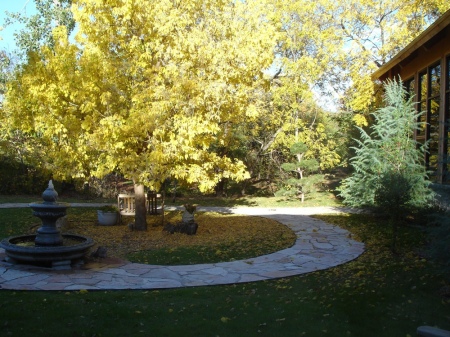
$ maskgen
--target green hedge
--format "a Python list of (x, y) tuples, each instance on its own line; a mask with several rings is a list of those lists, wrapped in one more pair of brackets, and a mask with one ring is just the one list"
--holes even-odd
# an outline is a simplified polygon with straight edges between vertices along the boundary
[(13, 158), (2, 156), (4, 157), (0, 157), (0, 194), (7, 195), (40, 194), (48, 183), (49, 179), (51, 179), (51, 173), (43, 169), (36, 168), (14, 160)]

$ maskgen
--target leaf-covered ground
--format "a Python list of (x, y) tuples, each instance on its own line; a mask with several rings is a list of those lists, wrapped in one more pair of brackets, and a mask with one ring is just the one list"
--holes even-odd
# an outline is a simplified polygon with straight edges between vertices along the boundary
[[(94, 210), (79, 210), (68, 215), (68, 224), (62, 228), (62, 232), (70, 232), (87, 236), (93, 238), (96, 243), (95, 248), (101, 246), (107, 248), (107, 256), (125, 258), (135, 262), (155, 264), (185, 264), (208, 263), (253, 257), (277, 251), (292, 246), (296, 238), (295, 234), (285, 226), (273, 220), (261, 217), (252, 216), (227, 215), (215, 213), (195, 213), (195, 220), (199, 225), (196, 236), (177, 233), (173, 234), (163, 231), (162, 216), (147, 216), (148, 231), (131, 231), (127, 225), (107, 226), (98, 226), (96, 219), (96, 214)], [(177, 212), (166, 213), (165, 222), (175, 223), (181, 220), (181, 213)], [(125, 218), (122, 223), (132, 222), (133, 218)]]

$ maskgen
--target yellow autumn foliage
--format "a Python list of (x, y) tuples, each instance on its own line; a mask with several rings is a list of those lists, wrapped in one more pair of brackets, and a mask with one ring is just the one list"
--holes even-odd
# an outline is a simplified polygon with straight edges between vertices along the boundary
[[(289, 1), (260, 0), (250, 1), (199, 0), (146, 2), (135, 0), (74, 0), (72, 10), (78, 29), (74, 40), (67, 38), (65, 27), (57, 27), (53, 32), (55, 44), (28, 55), (28, 61), (18, 68), (8, 86), (1, 115), (0, 133), (7, 141), (17, 129), (24, 134), (23, 153), (33, 153), (37, 165), (50, 167), (56, 178), (98, 176), (117, 170), (136, 182), (156, 189), (167, 176), (198, 184), (202, 191), (209, 191), (221, 178), (244, 179), (249, 177), (242, 161), (234, 160), (219, 152), (213, 153), (212, 148), (232, 146), (235, 128), (241, 128), (246, 137), (271, 140), (295, 121), (295, 126), (305, 103), (315, 99), (313, 92), (332, 89), (341, 95), (339, 104), (352, 111), (365, 114), (374, 102), (371, 74), (419, 34), (437, 16), (450, 8), (450, 2), (441, 0), (407, 0)], [(325, 132), (318, 131), (310, 140), (324, 147), (328, 168), (340, 161), (334, 154), (332, 141), (318, 142)], [(278, 77), (270, 83), (269, 78), (279, 71)], [(364, 123), (358, 116), (355, 122)]]
[(67, 39), (64, 27), (57, 27), (53, 32), (56, 43), (53, 48), (45, 47), (30, 57), (29, 61), (16, 74), (15, 81), (10, 82), (6, 102), (14, 127), (36, 135), (36, 142), (46, 148), (46, 163), (56, 177), (85, 176), (101, 176), (114, 170), (118, 170), (134, 181), (155, 188), (165, 179), (170, 177), (198, 184), (201, 191), (211, 190), (220, 179), (229, 177), (238, 180), (248, 177), (243, 162), (210, 152), (210, 146), (228, 137), (225, 127), (259, 116), (258, 107), (252, 103), (253, 92), (264, 82), (263, 71), (272, 64), (276, 32), (265, 13), (271, 6), (263, 0), (251, 4), (218, 0), (202, 0), (145, 2), (134, 0), (79, 0), (73, 2), (72, 10), (78, 26), (75, 42)]

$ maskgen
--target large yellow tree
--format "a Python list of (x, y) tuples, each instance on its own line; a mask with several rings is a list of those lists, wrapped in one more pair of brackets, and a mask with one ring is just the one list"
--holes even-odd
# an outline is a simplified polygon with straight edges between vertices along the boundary
[(258, 117), (258, 107), (253, 98), (254, 91), (264, 83), (263, 73), (272, 63), (276, 32), (265, 13), (271, 13), (269, 4), (262, 0), (252, 2), (213, 0), (163, 0), (158, 2), (133, 0), (78, 0), (73, 3), (72, 10), (79, 29), (74, 42), (68, 40), (64, 27), (58, 27), (53, 31), (55, 44), (29, 56), (29, 61), (18, 71), (7, 92), (5, 118), (14, 122), (14, 126), (34, 136), (35, 143), (46, 148), (45, 165), (51, 168), (56, 176), (101, 176), (116, 169), (134, 181), (137, 205), (136, 225), (138, 229), (146, 229), (143, 187), (157, 188), (165, 178), (171, 177), (197, 184), (202, 191), (211, 190), (221, 178), (243, 179), (247, 176), (243, 163), (210, 150), (211, 144), (222, 144), (229, 136), (229, 126)]

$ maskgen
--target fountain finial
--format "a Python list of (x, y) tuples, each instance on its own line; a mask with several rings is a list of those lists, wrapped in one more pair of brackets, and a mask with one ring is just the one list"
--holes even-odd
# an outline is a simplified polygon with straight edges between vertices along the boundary
[(58, 195), (58, 194), (54, 188), (54, 186), (52, 180), (49, 180), (48, 188), (43, 192), (42, 197), (45, 203), (53, 203), (57, 201)]

